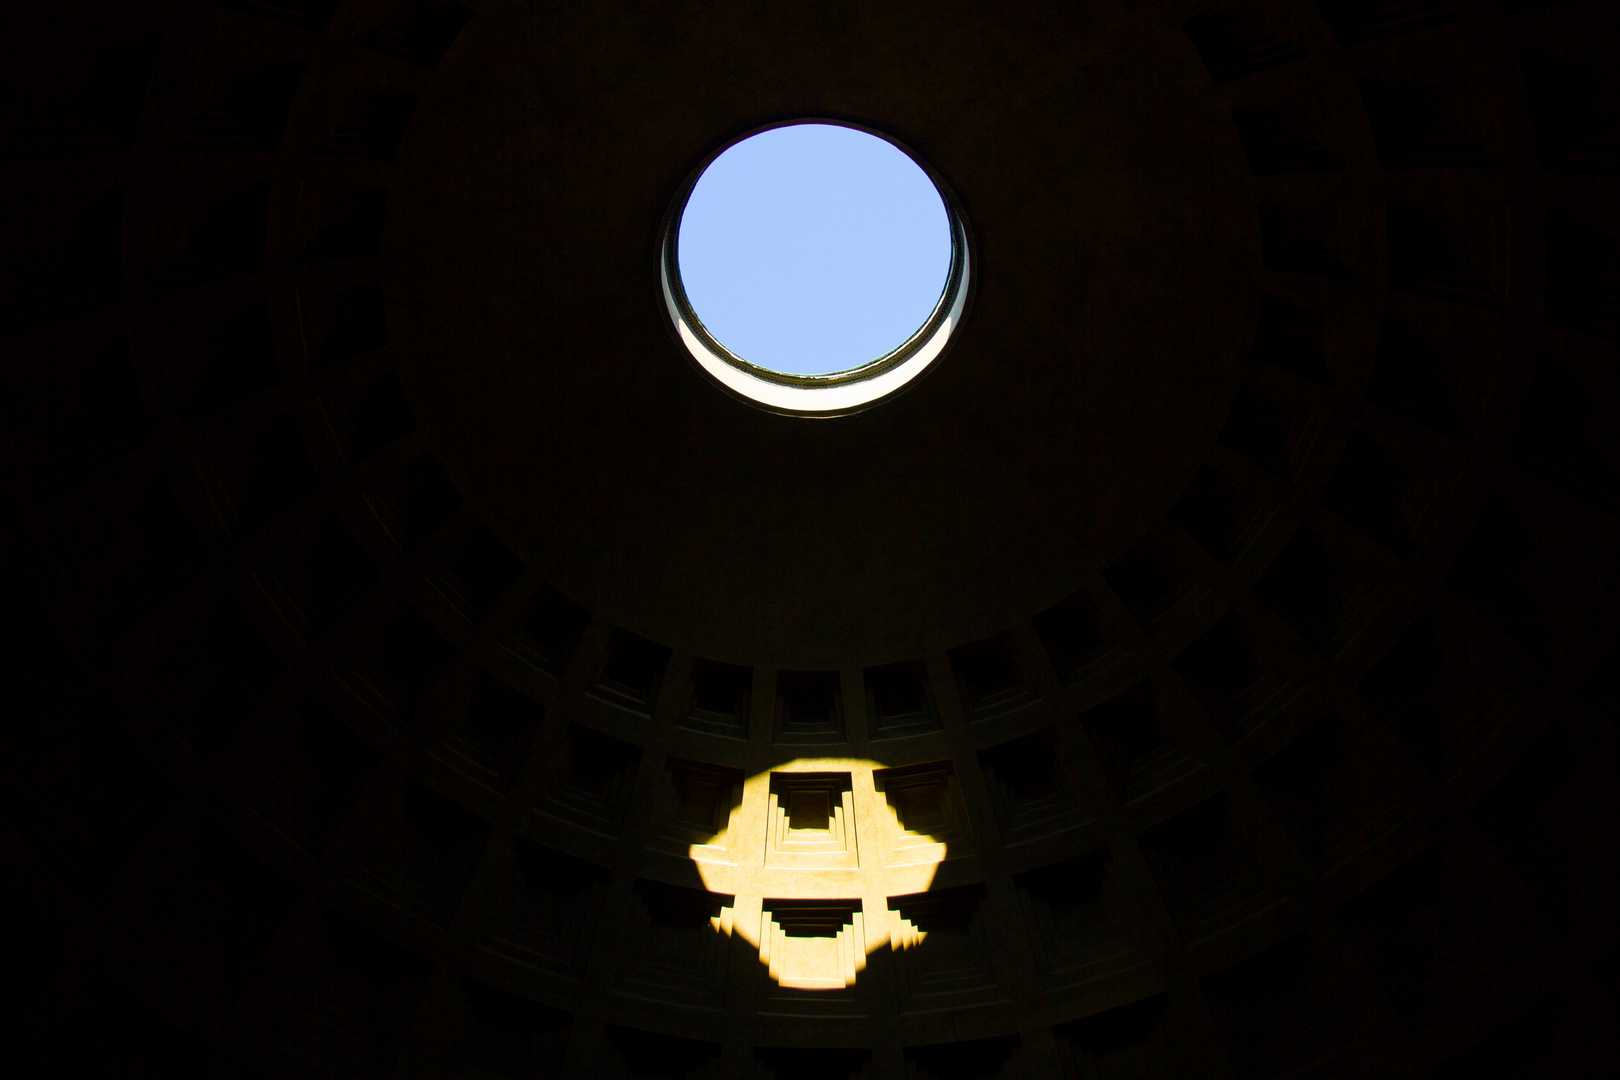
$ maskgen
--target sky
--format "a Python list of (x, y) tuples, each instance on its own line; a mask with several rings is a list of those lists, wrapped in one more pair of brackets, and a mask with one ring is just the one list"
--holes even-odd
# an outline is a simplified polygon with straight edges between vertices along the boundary
[(917, 164), (890, 143), (855, 129), (825, 124), (802, 124), (768, 130), (727, 148), (700, 176), (683, 213), (678, 240), (679, 271), (692, 308), (712, 335), (735, 354), (759, 366), (791, 374), (822, 374), (850, 369), (876, 359), (900, 345), (925, 322), (944, 290), (951, 252), (948, 218), (937, 189)]

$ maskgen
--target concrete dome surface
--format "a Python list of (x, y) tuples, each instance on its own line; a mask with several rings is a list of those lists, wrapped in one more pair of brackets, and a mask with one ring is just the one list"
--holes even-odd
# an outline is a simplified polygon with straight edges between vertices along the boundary
[[(1089, 5), (549, 5), (520, 0), (69, 0), (8, 15), (0, 111), (0, 374), (8, 436), (0, 540), (0, 905), (8, 919), (6, 1041), (16, 1075), (419, 1078), (1600, 1077), (1620, 1071), (1620, 786), (1620, 233), (1614, 0), (1117, 0)], [(670, 206), (701, 165), (744, 134), (800, 118), (852, 124), (908, 147), (955, 200), (973, 270), (947, 350), (901, 393), (853, 416), (771, 414), (720, 390), (672, 332), (659, 271)]]

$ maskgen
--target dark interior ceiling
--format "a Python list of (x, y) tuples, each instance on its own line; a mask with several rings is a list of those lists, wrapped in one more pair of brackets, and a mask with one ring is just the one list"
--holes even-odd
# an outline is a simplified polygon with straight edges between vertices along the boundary
[[(0, 357), (8, 466), (0, 533), (0, 854), (7, 1056), (20, 1074), (385, 1077), (1605, 1076), (1617, 1067), (1620, 451), (1620, 90), (1615, 3), (1524, 0), (1117, 0), (1087, 5), (547, 5), (496, 0), (74, 0), (13, 12), (0, 71)], [(976, 254), (973, 307), (951, 353), (911, 392), (856, 417), (812, 422), (769, 415), (724, 396), (698, 374), (662, 323), (655, 275), (660, 223), (678, 186), (710, 151), (760, 124), (813, 115), (890, 132), (940, 171), (962, 202)], [(930, 936), (914, 949), (876, 952), (848, 991), (775, 989), (752, 946), (709, 929), (725, 905), (679, 856), (695, 798), (807, 753), (853, 756), (940, 779), (978, 847), (927, 894), (886, 904)]]

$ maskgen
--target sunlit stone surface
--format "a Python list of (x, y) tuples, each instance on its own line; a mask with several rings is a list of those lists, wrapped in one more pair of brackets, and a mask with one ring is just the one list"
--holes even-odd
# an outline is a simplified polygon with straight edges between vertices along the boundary
[(868, 955), (887, 944), (900, 949), (920, 943), (926, 935), (890, 908), (890, 899), (927, 892), (944, 860), (963, 857), (975, 850), (957, 787), (944, 765), (894, 769), (864, 758), (799, 758), (748, 778), (722, 829), (690, 845), (689, 853), (709, 891), (734, 896), (733, 905), (711, 921), (718, 932), (737, 933), (759, 949), (760, 961), (782, 987), (834, 989), (853, 985)]

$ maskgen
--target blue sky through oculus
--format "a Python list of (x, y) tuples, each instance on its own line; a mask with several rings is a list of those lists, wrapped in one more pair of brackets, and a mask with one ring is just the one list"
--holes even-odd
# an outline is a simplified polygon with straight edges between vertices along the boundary
[(851, 128), (824, 124), (802, 124), (771, 129), (731, 146), (708, 166), (689, 197), (680, 225), (678, 255), (681, 278), (692, 308), (715, 339), (748, 362), (785, 373), (809, 375), (842, 371), (873, 361), (903, 343), (925, 322), (941, 296), (950, 265), (951, 243), (947, 214), (935, 185), (912, 159), (887, 141)]

